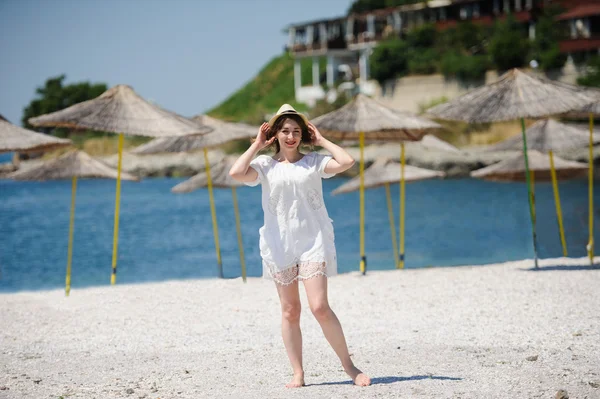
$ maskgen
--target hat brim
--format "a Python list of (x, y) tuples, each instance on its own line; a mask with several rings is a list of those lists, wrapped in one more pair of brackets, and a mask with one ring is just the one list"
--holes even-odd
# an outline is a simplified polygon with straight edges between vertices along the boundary
[(292, 115), (296, 115), (300, 117), (304, 122), (307, 127), (309, 123), (308, 118), (304, 115), (300, 113), (293, 111), (285, 111), (272, 117), (268, 122), (268, 123), (271, 128), (274, 124), (279, 118), (288, 116)]

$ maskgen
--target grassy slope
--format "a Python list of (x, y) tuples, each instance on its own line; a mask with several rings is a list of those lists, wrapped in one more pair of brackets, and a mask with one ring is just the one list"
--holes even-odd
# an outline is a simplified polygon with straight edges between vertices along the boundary
[[(274, 113), (284, 103), (290, 103), (299, 110), (306, 110), (306, 105), (295, 103), (294, 88), (294, 59), (287, 53), (274, 58), (250, 81), (223, 102), (207, 112), (211, 116), (225, 120), (238, 122), (242, 121), (253, 124), (260, 124), (266, 114)], [(301, 64), (302, 76), (306, 82), (312, 75), (312, 59), (304, 59)]]

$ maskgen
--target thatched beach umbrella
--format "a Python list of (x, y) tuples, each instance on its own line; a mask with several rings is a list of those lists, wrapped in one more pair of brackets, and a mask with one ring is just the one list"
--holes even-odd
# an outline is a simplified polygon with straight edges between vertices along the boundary
[[(393, 211), (390, 190), (390, 185), (402, 181), (409, 182), (437, 178), (441, 178), (445, 176), (444, 172), (426, 169), (408, 165), (404, 169), (404, 174), (403, 174), (399, 163), (386, 159), (378, 159), (364, 172), (364, 188), (373, 188), (385, 186), (390, 226), (396, 267), (399, 268), (403, 267), (404, 257), (404, 251), (402, 247), (400, 257), (398, 256), (395, 227)], [(336, 195), (360, 190), (361, 185), (361, 181), (360, 177), (355, 177), (334, 190), (332, 194)], [(401, 228), (401, 236), (403, 236), (404, 224), (402, 218)], [(403, 239), (401, 243), (403, 246)]]
[[(365, 140), (372, 140), (398, 141), (402, 142), (401, 149), (401, 173), (403, 177), (405, 161), (405, 152), (404, 141), (418, 141), (427, 133), (442, 126), (423, 117), (390, 108), (362, 94), (358, 94), (351, 102), (336, 110), (316, 118), (313, 123), (331, 138), (342, 140), (359, 140), (360, 152), (360, 162), (359, 166), (360, 180), (360, 250), (361, 257), (360, 268), (362, 274), (366, 273), (365, 237), (364, 230), (364, 146)], [(400, 215), (402, 220), (405, 193), (404, 186), (404, 178), (400, 181), (401, 209)]]
[(227, 122), (205, 115), (199, 115), (192, 118), (194, 120), (212, 129), (208, 134), (179, 137), (163, 137), (154, 139), (149, 142), (135, 148), (131, 152), (137, 154), (171, 153), (175, 152), (187, 152), (214, 147), (221, 145), (234, 140), (243, 139), (249, 139), (257, 136), (258, 127), (253, 126), (241, 123), (235, 123)]
[[(554, 164), (554, 151), (558, 151), (588, 146), (588, 133), (577, 127), (564, 124), (552, 119), (545, 119), (536, 122), (526, 130), (526, 135), (528, 146), (528, 150), (536, 150), (549, 155), (551, 169)], [(560, 196), (555, 172), (552, 168), (551, 172), (552, 180), (560, 236), (563, 249), (563, 255), (567, 256), (566, 240), (564, 233), (560, 200)], [(523, 148), (523, 140), (521, 136), (514, 136), (497, 144), (487, 147), (485, 151), (502, 151), (519, 150)], [(600, 136), (592, 136), (593, 142), (600, 142)]]
[[(526, 129), (526, 137), (528, 150), (536, 150), (545, 153), (570, 149), (586, 147), (589, 140), (587, 132), (579, 127), (562, 123), (552, 119), (544, 119), (536, 122)], [(523, 140), (521, 135), (511, 137), (496, 144), (487, 147), (483, 150), (487, 152), (494, 151), (521, 151), (523, 148)], [(593, 138), (594, 144), (600, 142), (600, 135), (595, 135)]]
[(472, 177), (493, 181), (527, 181), (527, 174), (534, 173), (536, 181), (549, 181), (553, 179), (552, 170), (555, 169), (555, 178), (562, 180), (584, 176), (588, 168), (588, 164), (571, 161), (555, 156), (552, 159), (540, 152), (535, 150), (529, 150), (527, 155), (528, 163), (528, 168), (525, 164), (525, 154), (519, 153), (498, 163), (470, 172)]
[(219, 188), (231, 188), (236, 224), (238, 243), (240, 255), (241, 270), (243, 281), (246, 282), (246, 270), (239, 212), (237, 197), (236, 188), (244, 184), (235, 180), (229, 175), (229, 171), (237, 159), (237, 157), (227, 156), (211, 170), (213, 174), (211, 179), (208, 171), (202, 172), (179, 184), (173, 187), (171, 191), (174, 193), (188, 193), (200, 188), (210, 186), (212, 179), (212, 186)]
[(421, 141), (412, 143), (408, 143), (408, 145), (422, 146), (424, 149), (431, 150), (441, 151), (446, 152), (459, 153), (462, 151), (455, 146), (445, 141), (440, 139), (434, 135), (428, 134), (423, 137)]
[(118, 151), (118, 173), (116, 187), (116, 197), (112, 263), (111, 284), (116, 284), (116, 269), (117, 261), (121, 170), (122, 166), (123, 134), (153, 137), (178, 136), (207, 133), (210, 129), (196, 122), (161, 108), (148, 102), (138, 95), (129, 85), (117, 85), (94, 99), (82, 102), (62, 110), (29, 119), (29, 123), (35, 126), (60, 127), (75, 129), (91, 129), (119, 134)]
[(68, 146), (72, 144), (71, 140), (58, 138), (19, 127), (9, 122), (0, 115), (0, 153), (7, 152), (34, 152), (54, 150), (54, 149)]
[(534, 200), (531, 189), (532, 185), (528, 171), (527, 143), (524, 118), (541, 118), (563, 113), (586, 104), (593, 100), (585, 90), (579, 87), (549, 80), (538, 76), (534, 76), (521, 72), (517, 68), (505, 73), (495, 82), (470, 91), (448, 102), (431, 108), (427, 112), (432, 115), (443, 119), (464, 121), (470, 123), (483, 123), (505, 121), (520, 119), (522, 129), (525, 175), (527, 183), (534, 252), (535, 267), (538, 268), (537, 244), (534, 213)]
[[(557, 179), (563, 180), (580, 177), (584, 176), (588, 168), (587, 164), (565, 160), (557, 156), (548, 156), (536, 150), (529, 150), (526, 158), (525, 153), (520, 153), (512, 157), (500, 162), (478, 170), (471, 172), (472, 177), (493, 181), (527, 181), (527, 177), (531, 174), (531, 196), (534, 197), (534, 180), (543, 181), (552, 181), (554, 190), (555, 202), (561, 242), (564, 256), (567, 256), (566, 243), (562, 221), (562, 212), (560, 206), (560, 200), (558, 192)], [(535, 224), (536, 219), (535, 206), (531, 222)], [(529, 160), (526, 167), (526, 159)]]
[(73, 235), (74, 225), (75, 203), (77, 183), (77, 178), (106, 178), (115, 179), (120, 176), (122, 179), (135, 181), (140, 180), (136, 177), (126, 173), (122, 173), (97, 160), (94, 159), (84, 152), (80, 151), (71, 151), (55, 159), (49, 160), (38, 166), (30, 169), (17, 171), (7, 177), (17, 180), (27, 180), (38, 181), (72, 179), (72, 190), (69, 232), (68, 249), (65, 292), (69, 296), (71, 283), (71, 270)]
[[(591, 265), (594, 261), (594, 236), (593, 197), (594, 167), (593, 146), (595, 141), (594, 138), (594, 117), (600, 116), (600, 100), (597, 99), (581, 107), (575, 108), (568, 113), (569, 116), (588, 117), (589, 121), (589, 161), (588, 182), (589, 210), (588, 208), (589, 239), (586, 247)], [(594, 89), (593, 93), (599, 98), (598, 92)]]
[(256, 136), (258, 128), (246, 124), (226, 122), (206, 115), (199, 115), (192, 118), (192, 119), (213, 130), (208, 134), (182, 137), (167, 137), (155, 139), (134, 149), (132, 152), (138, 154), (149, 154), (169, 152), (185, 152), (203, 149), (204, 151), (206, 186), (208, 188), (212, 219), (213, 231), (217, 256), (219, 276), (223, 278), (222, 263), (220, 250), (218, 226), (213, 191), (213, 186), (211, 168), (208, 159), (208, 148), (218, 146), (234, 140), (243, 139), (248, 139)]

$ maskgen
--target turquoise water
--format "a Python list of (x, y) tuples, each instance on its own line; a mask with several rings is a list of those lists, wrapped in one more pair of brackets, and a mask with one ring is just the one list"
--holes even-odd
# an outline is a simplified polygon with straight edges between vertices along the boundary
[[(494, 183), (469, 179), (425, 181), (407, 184), (406, 267), (446, 266), (489, 263), (533, 257), (525, 184), (519, 183)], [(184, 180), (164, 178), (123, 183), (117, 280), (119, 284), (176, 279), (216, 277), (217, 270), (207, 190), (200, 190), (190, 194), (172, 194), (169, 188)], [(32, 290), (63, 287), (67, 252), (69, 212), (71, 189), (71, 181), (23, 182), (0, 180), (0, 291)], [(72, 280), (73, 288), (109, 284), (111, 267), (115, 182), (110, 180), (80, 180), (77, 193)], [(331, 196), (330, 192), (347, 179), (324, 179), (325, 203), (334, 222), (340, 272), (357, 271), (359, 262), (358, 193)], [(366, 191), (366, 245), (369, 269), (390, 269), (394, 267), (385, 192), (383, 188)], [(569, 256), (584, 257), (587, 239), (587, 180), (560, 183)], [(258, 230), (262, 223), (259, 187), (238, 189), (247, 267), (249, 276), (259, 276), (261, 272), (258, 244)], [(224, 271), (226, 277), (240, 276), (240, 265), (230, 189), (217, 189), (216, 197)], [(562, 257), (551, 184), (539, 182), (536, 187), (540, 257)], [(399, 191), (397, 184), (392, 190), (395, 213), (397, 217)], [(596, 206), (596, 236), (600, 237), (600, 209)], [(600, 189), (594, 194), (600, 202)]]

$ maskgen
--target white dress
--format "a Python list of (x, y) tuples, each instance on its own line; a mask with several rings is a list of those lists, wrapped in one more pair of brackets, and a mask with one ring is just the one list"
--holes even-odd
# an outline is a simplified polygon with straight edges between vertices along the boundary
[(264, 213), (264, 226), (260, 228), (260, 250), (263, 266), (263, 277), (281, 284), (289, 284), (298, 279), (305, 279), (320, 275), (331, 276), (337, 274), (337, 265), (333, 226), (323, 202), (322, 178), (328, 178), (334, 176), (324, 171), (326, 165), (332, 157), (311, 152), (295, 163), (281, 163), (266, 155), (260, 155), (249, 164), (258, 172), (257, 180), (245, 184), (252, 186), (262, 183), (262, 205)]

